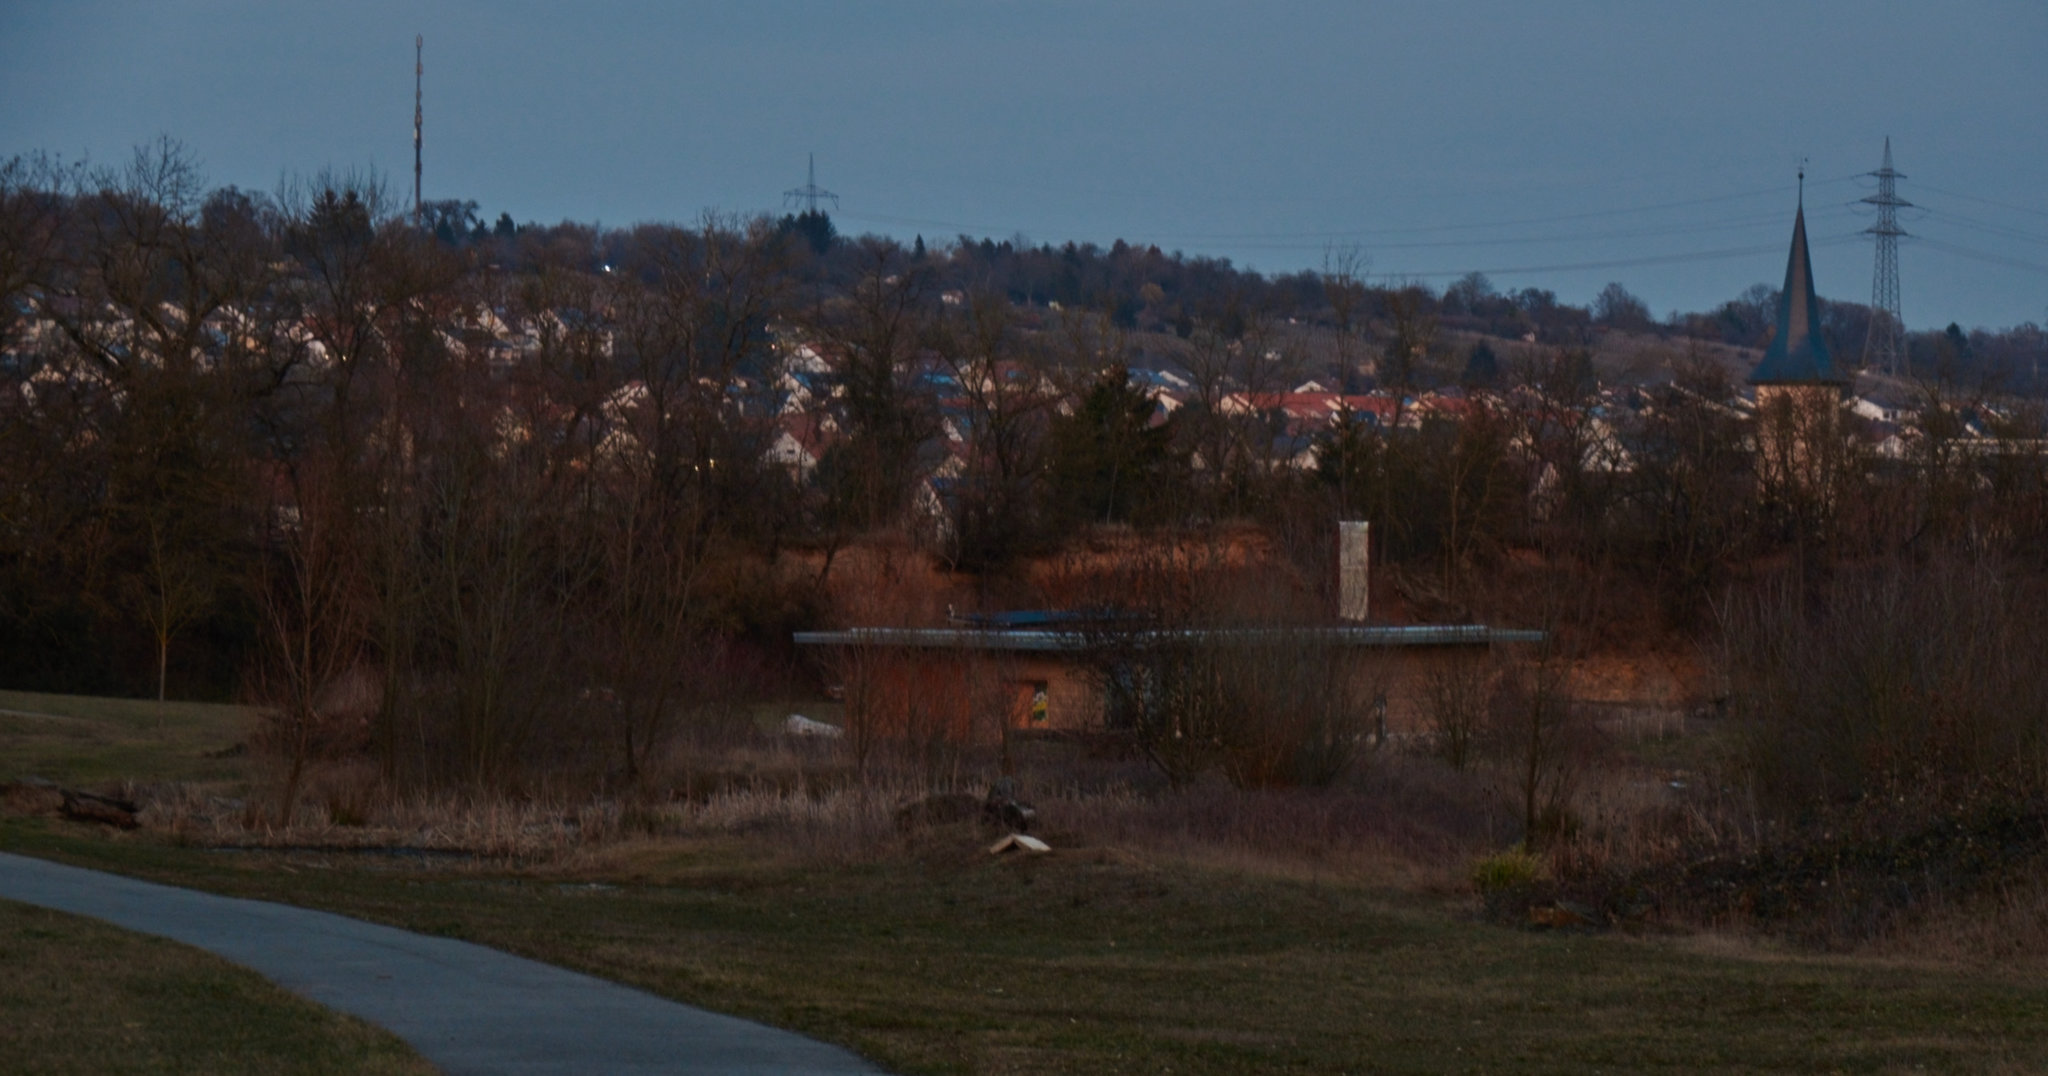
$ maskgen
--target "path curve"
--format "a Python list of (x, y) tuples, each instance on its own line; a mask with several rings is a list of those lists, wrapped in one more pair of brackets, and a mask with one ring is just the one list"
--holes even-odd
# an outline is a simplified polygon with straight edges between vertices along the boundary
[(0, 852), (0, 898), (78, 914), (207, 950), (265, 975), (294, 993), (384, 1027), (411, 1044), (426, 1059), (450, 1074), (769, 1074), (873, 1074), (879, 1071), (848, 1051), (777, 1029), (670, 1001), (629, 987), (460, 941), (426, 936), (335, 915), (273, 903), (221, 896)]

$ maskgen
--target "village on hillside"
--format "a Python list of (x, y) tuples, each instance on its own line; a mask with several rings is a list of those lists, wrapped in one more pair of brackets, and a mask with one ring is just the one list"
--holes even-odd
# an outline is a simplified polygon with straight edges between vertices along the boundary
[[(2009, 656), (2038, 650), (2048, 494), (2038, 328), (1908, 333), (1890, 370), (1857, 361), (1886, 314), (1820, 297), (1797, 202), (1779, 286), (1660, 322), (1618, 283), (1587, 310), (1469, 276), (1441, 290), (1336, 271), (1271, 277), (1152, 249), (839, 238), (823, 214), (631, 228), (427, 228), (365, 188), (206, 192), (168, 143), (118, 182), (16, 161), (0, 177), (0, 680), (8, 706), (74, 708), (81, 697), (212, 707), (194, 745), (130, 747), (166, 780), (0, 784), (0, 806), (16, 814), (236, 849), (336, 847), (551, 862), (700, 839), (875, 865), (1135, 847), (1415, 883), (1472, 897), (1485, 920), (1537, 931), (1680, 929), (1739, 918), (1765, 933), (1865, 945), (1947, 901), (1979, 902), (2048, 846), (1996, 837), (2038, 809), (2042, 670)], [(1925, 890), (1893, 887), (1888, 856), (1909, 845), (1934, 879)], [(29, 732), (23, 757), (60, 763), (72, 741)], [(78, 736), (150, 739), (141, 726), (87, 722)]]
[(277, 4), (0, 2), (0, 1066), (0, 1074), (920, 1076), (2048, 1072), (2048, 140), (2048, 4), (951, 3)]

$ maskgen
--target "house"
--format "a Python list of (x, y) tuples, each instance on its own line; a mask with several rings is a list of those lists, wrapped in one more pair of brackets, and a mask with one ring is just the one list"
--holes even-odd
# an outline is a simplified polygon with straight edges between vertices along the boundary
[(778, 416), (776, 434), (765, 454), (766, 461), (786, 468), (799, 479), (807, 477), (815, 470), (837, 431), (836, 425), (827, 413), (797, 413)]
[(1369, 624), (1363, 529), (1355, 523), (1340, 529), (1338, 618), (1312, 623), (1232, 625), (1165, 624), (1139, 612), (1098, 609), (1043, 610), (952, 616), (945, 626), (866, 626), (794, 633), (794, 643), (815, 657), (844, 688), (850, 722), (867, 721), (870, 732), (893, 737), (943, 736), (958, 741), (991, 740), (1006, 730), (1031, 729), (1058, 732), (1116, 732), (1131, 725), (1131, 699), (1166, 694), (1159, 681), (1189, 667), (1256, 669), (1262, 656), (1315, 654), (1323, 675), (1396, 734), (1420, 732), (1427, 727), (1431, 681), (1461, 669), (1480, 671), (1500, 648), (1541, 643), (1544, 633), (1468, 624)]
[(1068, 611), (997, 614), (990, 622), (934, 628), (869, 627), (794, 633), (795, 644), (813, 652), (841, 680), (850, 708), (866, 708), (888, 731), (915, 736), (920, 728), (982, 738), (1001, 727), (1076, 732), (1116, 731), (1129, 720), (1113, 697), (1112, 684), (1154, 676), (1161, 663), (1171, 667), (1225, 653), (1276, 647), (1324, 652), (1340, 665), (1360, 707), (1383, 707), (1385, 726), (1394, 733), (1417, 733), (1428, 727), (1428, 691), (1433, 675), (1482, 663), (1501, 647), (1542, 642), (1543, 632), (1474, 625), (1318, 625), (1279, 627), (1166, 628), (1084, 622)]

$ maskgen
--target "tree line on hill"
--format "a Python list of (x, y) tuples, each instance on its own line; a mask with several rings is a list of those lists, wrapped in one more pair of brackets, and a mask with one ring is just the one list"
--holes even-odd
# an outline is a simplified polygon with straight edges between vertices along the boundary
[[(909, 250), (910, 261), (925, 266), (936, 289), (991, 292), (1022, 306), (1058, 305), (1101, 313), (1122, 330), (1190, 335), (1198, 323), (1233, 337), (1260, 319), (1293, 320), (1341, 329), (1389, 320), (1393, 306), (1408, 300), (1448, 331), (1582, 347), (1603, 327), (1756, 350), (1766, 347), (1773, 332), (1778, 289), (1762, 282), (1706, 312), (1673, 311), (1661, 318), (1620, 282), (1609, 283), (1584, 307), (1561, 301), (1553, 291), (1532, 287), (1503, 292), (1483, 273), (1469, 273), (1438, 291), (1395, 276), (1371, 283), (1364, 249), (1332, 246), (1323, 269), (1267, 275), (1233, 266), (1228, 258), (1194, 256), (1116, 241), (1106, 248), (1094, 243), (1033, 244), (1021, 236), (999, 239), (960, 234), (934, 249), (919, 235)], [(1966, 330), (1952, 322), (1946, 329), (1905, 334), (1912, 369), (2029, 396), (2048, 392), (2039, 368), (2048, 357), (2048, 332), (2036, 324)], [(630, 229), (599, 235), (580, 225), (516, 225), (507, 213), (486, 229), (473, 202), (426, 202), (427, 225), (446, 246), (483, 246), (512, 265), (533, 248), (513, 241), (523, 234), (545, 236), (563, 229), (583, 232), (602, 257), (622, 256), (632, 242)], [(812, 210), (779, 218), (777, 230), (801, 238), (815, 256), (805, 265), (806, 280), (844, 289), (866, 270), (859, 241), (842, 238), (827, 213)], [(1862, 303), (1830, 299), (1821, 308), (1821, 333), (1834, 356), (1853, 364), (1863, 353), (1872, 310)]]
[[(1367, 282), (1354, 263), (1273, 278), (1154, 249), (838, 238), (827, 219), (711, 217), (694, 225), (483, 227), (472, 205), (439, 203), (416, 222), (370, 181), (330, 174), (265, 195), (207, 186), (182, 149), (163, 141), (119, 169), (79, 169), (23, 157), (0, 166), (0, 681), (23, 688), (240, 697), (267, 707), (273, 746), (294, 761), (345, 748), (373, 753), (391, 780), (498, 785), (537, 760), (583, 759), (633, 775), (677, 731), (727, 721), (787, 654), (789, 631), (831, 618), (823, 596), (838, 553), (882, 533), (915, 540), (998, 602), (1024, 593), (1017, 567), (1095, 527), (1181, 534), (1249, 522), (1322, 574), (1336, 519), (1370, 519), (1381, 559), (1429, 579), (1457, 607), (1528, 619), (1523, 550), (1558, 579), (1601, 579), (1605, 603), (1575, 613), (1586, 631), (1700, 627), (1715, 593), (1746, 566), (1778, 556), (1816, 566), (1965, 542), (2037, 567), (2048, 563), (2048, 468), (2040, 451), (1962, 452), (1954, 430), (1899, 461), (1845, 448), (1819, 487), (1764, 490), (1727, 374), (1672, 339), (1677, 379), (1649, 392), (1613, 393), (1597, 381), (1585, 346), (1600, 327), (1664, 331), (1617, 285), (1589, 312), (1530, 290), (1503, 297), (1474, 277), (1445, 290)], [(1258, 403), (1316, 375), (1353, 393), (1329, 419), (1309, 423)], [(1486, 364), (1447, 343), (1460, 326), (1503, 340)], [(1180, 378), (1170, 414), (1136, 371), (1147, 362)], [(2011, 446), (2038, 444), (2038, 417), (2004, 410)], [(1392, 411), (1354, 409), (1369, 389)], [(1972, 354), (2004, 354), (1970, 335)]]

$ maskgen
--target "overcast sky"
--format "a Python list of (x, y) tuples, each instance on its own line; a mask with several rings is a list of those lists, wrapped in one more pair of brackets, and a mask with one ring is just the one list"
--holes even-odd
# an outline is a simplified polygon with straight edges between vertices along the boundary
[(192, 149), (214, 183), (272, 190), (285, 174), (371, 167), (409, 197), (414, 34), (426, 37), (426, 198), (464, 198), (522, 221), (692, 220), (705, 211), (778, 211), (815, 151), (819, 185), (838, 192), (841, 231), (1110, 242), (1119, 237), (1277, 272), (1321, 265), (1331, 243), (1362, 247), (1376, 276), (1418, 276), (1439, 287), (1466, 269), (1487, 270), (1500, 288), (1546, 287), (1577, 303), (1619, 279), (1660, 312), (1709, 308), (1754, 283), (1781, 281), (1801, 157), (1822, 294), (1867, 302), (1871, 277), (1870, 214), (1855, 207), (1890, 135), (1914, 234), (1901, 250), (1904, 316), (1914, 328), (2048, 322), (2048, 5), (2039, 0), (1610, 2), (983, 2), (519, 3), (0, 0), (0, 156), (37, 151), (118, 164), (134, 145), (168, 133)]

